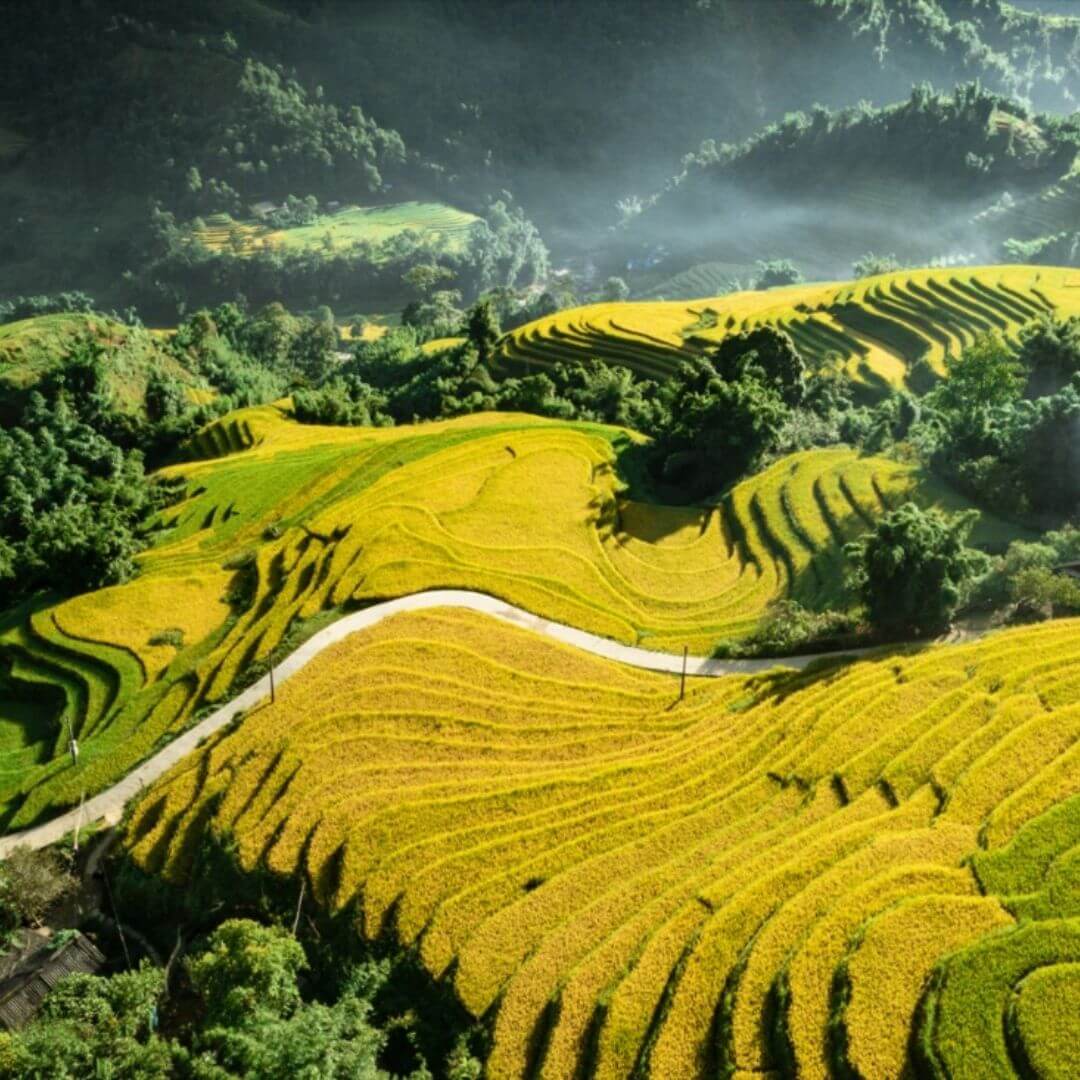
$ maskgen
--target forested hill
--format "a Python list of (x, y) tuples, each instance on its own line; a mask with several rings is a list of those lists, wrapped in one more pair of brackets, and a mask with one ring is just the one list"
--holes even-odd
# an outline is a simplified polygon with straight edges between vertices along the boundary
[(1045, 18), (994, 0), (671, 0), (657, 17), (658, 5), (640, 0), (579, 3), (562, 0), (481, 0), (464, 4), (448, 0), (372, 0), (362, 6), (329, 0), (308, 7), (311, 41), (290, 43), (292, 63), (315, 56), (326, 71), (327, 89), (342, 98), (363, 97), (375, 114), (456, 173), (471, 174), (482, 160), (489, 175), (512, 188), (535, 220), (556, 225), (568, 212), (563, 200), (551, 201), (551, 178), (575, 178), (575, 203), (589, 195), (587, 215), (610, 215), (615, 200), (656, 189), (686, 151), (706, 139), (736, 141), (794, 110), (819, 102), (838, 109), (868, 98), (879, 105), (902, 99), (922, 80), (944, 89), (975, 78), (999, 93), (1029, 97), (1036, 109), (1070, 109), (1077, 86), (1065, 69), (1080, 22)]
[[(977, 77), (992, 91), (1028, 96), (1037, 109), (1071, 109), (1076, 84), (1066, 62), (1076, 45), (1080, 21), (1042, 16), (994, 0), (671, 0), (657, 19), (655, 3), (551, 0), (370, 0), (361, 5), (334, 0), (196, 0), (182, 5), (146, 0), (87, 5), (44, 0), (6, 5), (7, 30), (0, 44), (0, 124), (30, 160), (62, 161), (69, 185), (116, 187), (184, 201), (207, 213), (228, 209), (232, 195), (283, 198), (286, 193), (370, 196), (425, 193), (457, 176), (457, 195), (511, 189), (536, 221), (559, 224), (569, 214), (602, 227), (620, 197), (657, 190), (684, 153), (706, 139), (731, 142), (816, 101), (831, 107), (900, 100), (921, 80), (944, 88)], [(575, 200), (551, 199), (554, 174), (574, 180)], [(295, 82), (264, 69), (281, 64)], [(203, 187), (188, 173), (197, 167)]]
[[(1039, 196), (1073, 173), (1080, 144), (1080, 117), (1031, 112), (1023, 103), (968, 82), (949, 93), (936, 92), (927, 83), (916, 87), (904, 101), (880, 109), (864, 103), (834, 112), (822, 106), (794, 112), (740, 144), (706, 143), (623, 230), (629, 251), (663, 245), (675, 262), (712, 260), (737, 266), (773, 256), (792, 258), (811, 276), (842, 277), (867, 249), (888, 251), (915, 265), (952, 256), (993, 261), (1003, 258), (1005, 241), (1030, 235), (1004, 211)], [(993, 214), (986, 211), (1004, 197), (1004, 202)]]
[[(544, 242), (556, 256), (621, 274), (627, 261), (611, 227), (635, 214), (673, 175), (714, 179), (767, 168), (774, 187), (824, 188), (836, 178), (830, 160), (842, 161), (857, 227), (868, 211), (909, 231), (906, 219), (852, 187), (852, 177), (892, 183), (929, 160), (922, 151), (895, 162), (873, 148), (910, 119), (910, 110), (877, 115), (863, 101), (886, 107), (926, 81), (946, 91), (977, 78), (988, 92), (1017, 102), (1013, 126), (984, 138), (962, 116), (932, 131), (934, 194), (998, 189), (1003, 178), (1059, 175), (1058, 133), (1040, 119), (1038, 137), (1028, 138), (1027, 109), (1061, 114), (1074, 106), (1080, 21), (1024, 11), (998, 0), (676, 0), (667, 3), (549, 0), (367, 0), (363, 5), (336, 0), (116, 0), (107, 4), (20, 0), (5, 6), (5, 32), (0, 40), (0, 296), (80, 289), (117, 308), (135, 304), (153, 319), (170, 319), (184, 307), (236, 297), (282, 297), (305, 308), (324, 303), (400, 310), (410, 298), (400, 280), (418, 262), (446, 265), (469, 302), (482, 287), (531, 287), (547, 263)], [(334, 207), (398, 204), (422, 202), (419, 220), (486, 219), (476, 244), (440, 249), (438, 236), (344, 252), (329, 233)], [(831, 236), (799, 236), (799, 220), (776, 241), (744, 234), (739, 251), (706, 256), (740, 273), (758, 259), (832, 249)], [(272, 228), (311, 227), (311, 236), (254, 252), (244, 239), (256, 204), (298, 208)], [(663, 244), (679, 250), (683, 202), (695, 216), (709, 187), (679, 180), (670, 215), (644, 215), (672, 229)], [(835, 272), (850, 254), (843, 242), (829, 265), (807, 263), (807, 272)], [(1029, 242), (1043, 235), (1023, 228), (1012, 235)]]

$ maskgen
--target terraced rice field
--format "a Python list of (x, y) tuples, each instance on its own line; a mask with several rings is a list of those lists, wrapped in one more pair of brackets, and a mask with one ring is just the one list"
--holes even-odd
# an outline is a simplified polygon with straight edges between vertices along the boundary
[(696, 264), (659, 282), (645, 293), (648, 297), (663, 300), (693, 299), (720, 294), (728, 283), (739, 279), (746, 269), (745, 264), (714, 261)]
[(407, 231), (418, 232), (430, 240), (444, 242), (448, 250), (459, 250), (464, 246), (471, 228), (479, 220), (475, 215), (438, 203), (407, 202), (388, 206), (362, 207), (351, 206), (322, 216), (312, 225), (275, 231), (254, 221), (238, 222), (225, 214), (209, 217), (198, 235), (202, 243), (212, 250), (235, 250), (242, 255), (249, 255), (264, 247), (318, 250), (325, 249), (327, 236), (332, 250), (344, 250), (361, 241), (378, 244)]
[(941, 372), (946, 354), (956, 355), (980, 335), (993, 331), (1013, 341), (1021, 327), (1047, 313), (1062, 317), (1080, 314), (1080, 272), (1064, 269), (1021, 267), (991, 267), (901, 272), (844, 284), (814, 284), (686, 302), (682, 301), (599, 304), (568, 310), (518, 328), (503, 339), (498, 360), (508, 371), (540, 370), (559, 361), (597, 358), (628, 366), (645, 378), (668, 379), (682, 360), (705, 351), (729, 335), (768, 325), (788, 332), (806, 358), (819, 363), (831, 354), (840, 357), (849, 376), (869, 394), (907, 385), (914, 365), (924, 359)]
[[(637, 437), (618, 429), (500, 413), (396, 429), (317, 428), (294, 423), (272, 406), (233, 413), (201, 433), (190, 446), (191, 461), (164, 471), (185, 478), (187, 498), (166, 512), (157, 545), (141, 557), (142, 573), (132, 584), (7, 617), (0, 625), (0, 674), (38, 704), (40, 719), (9, 757), (0, 753), (0, 823), (10, 830), (29, 825), (105, 787), (191, 722), (200, 708), (229, 696), (244, 673), (270, 656), (296, 623), (330, 617), (341, 608), (440, 587), (473, 589), (502, 598), (543, 616), (633, 645), (704, 654), (753, 630), (770, 601), (791, 595), (810, 605), (844, 602), (840, 543), (859, 534), (882, 508), (908, 499), (959, 509), (963, 502), (906, 465), (838, 449), (795, 455), (736, 488), (722, 504), (705, 508), (650, 506), (627, 499), (616, 474), (616, 455)], [(1016, 534), (1000, 522), (985, 517), (976, 540), (1000, 547)], [(67, 754), (71, 734), (82, 748), (76, 767)]]
[(242, 866), (306, 877), (315, 897), (330, 910), (354, 906), (361, 932), (414, 944), (425, 966), (494, 1032), (488, 1077), (907, 1076), (916, 1053), (924, 1075), (954, 1078), (1075, 1076), (1080, 974), (1080, 621), (1000, 633), (969, 646), (929, 647), (803, 673), (701, 680), (679, 702), (677, 680), (612, 664), (472, 613), (437, 610), (395, 617), (322, 653), (277, 699), (179, 766), (146, 794), (131, 820), (125, 843), (142, 865), (182, 883), (207, 832), (234, 837)]

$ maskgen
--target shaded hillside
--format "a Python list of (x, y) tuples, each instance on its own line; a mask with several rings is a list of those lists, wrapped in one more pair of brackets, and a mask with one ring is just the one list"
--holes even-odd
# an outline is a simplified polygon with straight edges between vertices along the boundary
[(18, 321), (0, 326), (0, 420), (16, 411), (30, 392), (48, 381), (62, 380), (66, 369), (74, 362), (95, 358), (100, 363), (112, 407), (120, 412), (145, 415), (147, 386), (154, 376), (176, 381), (187, 387), (190, 401), (207, 401), (212, 392), (163, 347), (161, 340), (145, 329), (132, 327), (108, 317), (94, 314), (56, 314)]
[(791, 257), (812, 277), (846, 276), (855, 260), (870, 250), (893, 252), (901, 261), (923, 266), (933, 258), (952, 257), (991, 259), (999, 256), (1002, 224), (982, 212), (1006, 193), (1006, 206), (1024, 206), (1073, 170), (1080, 144), (1080, 120), (1031, 112), (1021, 103), (968, 83), (950, 94), (935, 93), (929, 86), (918, 86), (904, 102), (877, 110), (866, 104), (834, 112), (821, 107), (793, 113), (739, 145), (707, 143), (624, 232), (630, 254), (660, 246), (671, 254), (654, 273), (664, 277), (692, 263), (717, 262), (745, 272), (758, 259)]
[[(1070, 109), (1077, 80), (1071, 54), (1078, 23), (1021, 13), (998, 0), (906, 0), (889, 6), (867, 0), (680, 0), (676, 3), (453, 3), (443, 0), (347, 4), (326, 0), (171, 5), (156, 0), (79, 6), (48, 0), (10, 5), (0, 61), (0, 294), (82, 287), (106, 303), (169, 305), (189, 301), (185, 266), (155, 273), (169, 225), (224, 213), (245, 221), (253, 202), (315, 197), (321, 208), (430, 200), (481, 215), (508, 189), (559, 255), (603, 253), (612, 223), (671, 176), (688, 147), (739, 140), (816, 101), (835, 108), (900, 100), (923, 79), (947, 87), (977, 75), (995, 93), (1028, 95), (1038, 109)], [(356, 274), (340, 289), (315, 272), (289, 295), (306, 306), (363, 293), (369, 282)], [(749, 236), (726, 262), (741, 267), (784, 247), (785, 235)], [(894, 209), (874, 194), (880, 177), (863, 172), (866, 190), (850, 188), (855, 221)], [(245, 291), (245, 282), (226, 272), (213, 301)], [(389, 299), (399, 309), (410, 297), (400, 291)], [(809, 163), (798, 174), (813, 181)]]

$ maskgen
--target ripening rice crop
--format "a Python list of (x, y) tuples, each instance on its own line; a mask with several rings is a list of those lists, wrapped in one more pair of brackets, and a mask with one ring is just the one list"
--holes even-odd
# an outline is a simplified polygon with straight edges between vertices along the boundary
[(1048, 313), (1063, 317), (1080, 313), (1080, 276), (1075, 271), (1041, 267), (993, 267), (903, 271), (844, 284), (818, 283), (690, 301), (651, 301), (599, 304), (559, 312), (508, 333), (500, 349), (501, 363), (515, 370), (540, 370), (561, 360), (600, 359), (632, 368), (643, 377), (662, 379), (673, 374), (681, 360), (710, 348), (727, 336), (767, 325), (789, 333), (803, 356), (816, 364), (838, 356), (850, 378), (869, 395), (906, 385), (921, 360), (940, 372), (947, 353), (955, 355), (981, 335), (992, 332), (1014, 341), (1021, 327)]
[[(969, 645), (906, 650), (804, 672), (692, 681), (680, 702), (677, 679), (615, 665), (474, 613), (436, 610), (394, 617), (323, 652), (264, 707), (173, 770), (137, 806), (124, 841), (137, 862), (182, 884), (209, 837), (232, 839), (241, 867), (302, 876), (327, 910), (353, 909), (360, 933), (394, 934), (491, 1029), (490, 1077), (908, 1076), (915, 1066), (943, 1077), (1027, 1076), (1018, 1053), (1039, 1076), (1070, 1076), (1076, 1019), (1054, 1009), (1076, 1001), (1080, 943), (1080, 768), (1063, 769), (1080, 745), (1080, 710), (1052, 690), (1071, 679), (1080, 661), (1080, 622), (1066, 622), (996, 634)], [(992, 772), (997, 778), (978, 807), (954, 795)], [(1007, 829), (987, 827), (1012, 802)], [(1014, 739), (1026, 727), (1025, 744), (1049, 749), (1030, 755)]]
[(212, 215), (195, 232), (201, 243), (213, 251), (230, 251), (241, 256), (252, 255), (263, 249), (275, 248), (343, 251), (360, 242), (377, 245), (408, 232), (418, 233), (431, 243), (442, 244), (447, 251), (459, 251), (463, 249), (472, 228), (480, 219), (474, 215), (440, 203), (413, 202), (367, 207), (348, 206), (319, 216), (312, 224), (281, 229), (274, 229), (257, 221), (236, 222), (227, 214)]
[(185, 575), (161, 575), (102, 590), (66, 601), (53, 610), (53, 620), (69, 638), (123, 647), (137, 657), (149, 679), (155, 678), (174, 658), (185, 641), (198, 642), (206, 638), (229, 614), (225, 597), (232, 575), (218, 566)]
[[(0, 664), (10, 664), (22, 697), (48, 684), (41, 709), (50, 738), (35, 767), (0, 775), (0, 803), (8, 828), (22, 827), (102, 787), (190, 722), (198, 708), (227, 697), (250, 668), (291, 647), (297, 628), (347, 607), (434, 588), (465, 588), (495, 595), (539, 615), (633, 645), (706, 654), (720, 642), (752, 632), (770, 602), (791, 596), (810, 606), (845, 604), (842, 544), (860, 534), (885, 508), (909, 499), (957, 510), (964, 502), (909, 465), (839, 449), (806, 452), (783, 459), (712, 507), (673, 507), (633, 501), (617, 479), (617, 455), (638, 437), (619, 429), (502, 413), (394, 429), (324, 428), (293, 423), (276, 406), (231, 413), (202, 430), (188, 446), (191, 460), (164, 471), (183, 480), (183, 499), (163, 513), (158, 543), (141, 557), (141, 575), (131, 583), (77, 598), (0, 626)], [(984, 516), (975, 539), (1000, 546), (1014, 533), (1002, 523)], [(81, 744), (77, 768), (67, 757), (72, 734)]]

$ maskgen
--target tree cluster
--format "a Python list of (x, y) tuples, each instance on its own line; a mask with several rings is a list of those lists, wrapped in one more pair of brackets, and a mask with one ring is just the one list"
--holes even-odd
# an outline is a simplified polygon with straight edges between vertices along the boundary
[(1080, 508), (1080, 322), (1045, 319), (1022, 330), (1018, 355), (999, 338), (985, 337), (958, 356), (947, 359), (947, 376), (924, 400), (919, 421), (910, 434), (926, 461), (944, 477), (984, 505), (1010, 518), (1063, 518)]
[(496, 199), (472, 227), (462, 248), (451, 247), (445, 239), (407, 230), (378, 243), (361, 239), (345, 249), (324, 250), (263, 247), (247, 254), (204, 247), (193, 224), (179, 224), (175, 215), (157, 207), (152, 213), (152, 227), (126, 279), (125, 291), (148, 313), (168, 317), (202, 306), (214, 306), (222, 296), (243, 295), (254, 307), (280, 300), (295, 308), (310, 309), (326, 302), (338, 307), (353, 304), (396, 306), (402, 300), (403, 284), (415, 290), (418, 278), (408, 279), (415, 270), (432, 270), (467, 301), (493, 289), (523, 289), (544, 282), (549, 268), (547, 248), (521, 208)]
[[(107, 1076), (160, 1080), (295, 1080), (298, 1076), (332, 1080), (375, 1080), (388, 1074), (385, 1059), (394, 1031), (376, 1026), (372, 1002), (387, 977), (387, 966), (372, 962), (352, 967), (328, 1001), (302, 995), (300, 981), (308, 965), (304, 947), (285, 930), (235, 918), (221, 924), (167, 985), (167, 971), (143, 963), (139, 968), (105, 977), (80, 974), (68, 976), (48, 995), (37, 1018), (18, 1034), (0, 1034), (0, 1078), (57, 1077), (86, 1080)], [(461, 1042), (445, 1062), (432, 1062), (448, 1080), (478, 1080), (479, 1065)], [(427, 1080), (433, 1075), (419, 1051), (410, 1046), (408, 1053), (394, 1055), (408, 1064), (393, 1071), (407, 1080)], [(402, 1016), (394, 1030), (408, 1034), (410, 1019)]]

